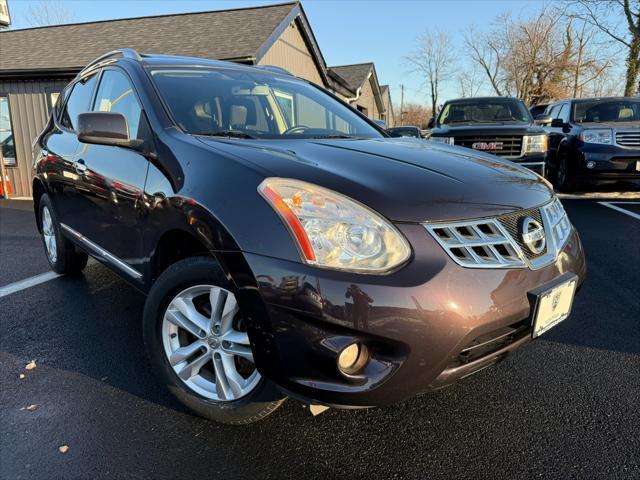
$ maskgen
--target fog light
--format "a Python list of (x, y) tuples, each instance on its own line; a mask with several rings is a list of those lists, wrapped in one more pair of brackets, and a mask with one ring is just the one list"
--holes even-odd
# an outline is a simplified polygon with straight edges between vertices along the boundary
[(589, 169), (591, 169), (595, 168), (596, 164), (594, 161), (589, 161), (586, 163), (586, 167)]
[(338, 356), (338, 366), (341, 372), (351, 375), (359, 372), (366, 364), (369, 358), (368, 351), (365, 345), (356, 343), (352, 343), (343, 349)]

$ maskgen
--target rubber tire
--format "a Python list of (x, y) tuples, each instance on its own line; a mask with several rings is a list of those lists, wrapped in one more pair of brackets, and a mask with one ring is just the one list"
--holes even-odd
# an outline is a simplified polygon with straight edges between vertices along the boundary
[[(49, 196), (45, 193), (40, 197), (38, 205), (38, 221), (46, 257), (50, 266), (54, 272), (64, 275), (79, 275), (86, 266), (88, 259), (88, 254), (77, 249), (75, 245), (62, 234), (53, 205)], [(45, 205), (48, 209), (51, 217), (56, 239), (56, 243), (57, 257), (55, 262), (50, 260), (44, 241), (44, 236), (42, 230), (42, 211)]]
[(143, 331), (145, 347), (153, 369), (172, 394), (182, 403), (198, 415), (220, 423), (235, 425), (249, 424), (260, 420), (272, 413), (283, 403), (286, 398), (273, 383), (263, 377), (254, 390), (243, 398), (229, 402), (218, 402), (203, 397), (192, 391), (180, 380), (171, 367), (165, 354), (161, 336), (161, 327), (164, 313), (170, 301), (183, 290), (191, 286), (206, 283), (229, 289), (229, 285), (217, 262), (212, 257), (191, 257), (175, 263), (166, 269), (153, 285), (145, 303), (143, 319)]
[[(562, 192), (566, 193), (574, 191), (576, 189), (577, 183), (574, 178), (571, 168), (568, 162), (567, 154), (561, 154), (558, 160), (558, 164), (557, 168), (555, 172), (555, 184), (557, 189)], [(565, 174), (563, 179), (561, 179), (560, 170), (564, 167)]]

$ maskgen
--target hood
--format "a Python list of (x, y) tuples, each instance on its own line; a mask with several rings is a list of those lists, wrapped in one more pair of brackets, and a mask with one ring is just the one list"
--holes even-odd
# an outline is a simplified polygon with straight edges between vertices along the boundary
[(539, 126), (531, 124), (463, 124), (461, 125), (443, 125), (432, 130), (432, 134), (438, 136), (456, 136), (475, 135), (502, 136), (532, 134), (542, 134), (546, 132)]
[(640, 121), (634, 121), (630, 122), (595, 122), (581, 123), (579, 124), (582, 128), (587, 129), (612, 129), (620, 131), (623, 130), (635, 130), (640, 129)]
[(267, 176), (295, 178), (319, 185), (344, 194), (368, 206), (395, 222), (419, 222), (474, 218), (499, 215), (540, 205), (551, 199), (553, 193), (537, 175), (512, 163), (490, 155), (473, 153), (468, 149), (409, 139), (269, 140), (233, 140), (207, 139), (201, 137), (201, 141), (210, 146), (251, 163)]

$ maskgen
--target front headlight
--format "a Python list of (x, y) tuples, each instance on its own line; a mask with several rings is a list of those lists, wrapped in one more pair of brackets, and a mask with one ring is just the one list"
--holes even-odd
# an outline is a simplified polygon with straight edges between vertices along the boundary
[(541, 134), (539, 135), (529, 135), (524, 137), (524, 154), (535, 153), (543, 153), (547, 152), (547, 134)]
[(257, 189), (280, 216), (290, 231), (306, 263), (326, 268), (368, 273), (384, 273), (404, 263), (410, 256), (411, 251), (408, 243), (399, 231), (391, 224), (375, 212), (347, 197), (336, 192), (299, 180), (279, 178), (266, 178)]
[(579, 139), (585, 143), (602, 144), (613, 144), (613, 133), (611, 129), (589, 129), (583, 131), (580, 135)]
[(440, 143), (446, 143), (444, 144), (454, 145), (454, 138), (452, 137), (442, 137), (430, 136), (429, 140)]

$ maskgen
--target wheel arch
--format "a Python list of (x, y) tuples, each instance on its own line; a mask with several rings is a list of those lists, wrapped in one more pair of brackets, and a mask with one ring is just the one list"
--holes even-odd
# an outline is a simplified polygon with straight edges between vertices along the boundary
[(156, 243), (150, 260), (151, 276), (151, 281), (154, 282), (168, 267), (177, 262), (186, 258), (200, 256), (210, 257), (217, 261), (216, 255), (204, 241), (191, 231), (179, 228), (173, 228), (163, 232), (159, 237)]
[(39, 205), (40, 205), (40, 199), (47, 191), (44, 184), (40, 178), (34, 177), (32, 184), (32, 194), (36, 224), (39, 232), (41, 233)]

